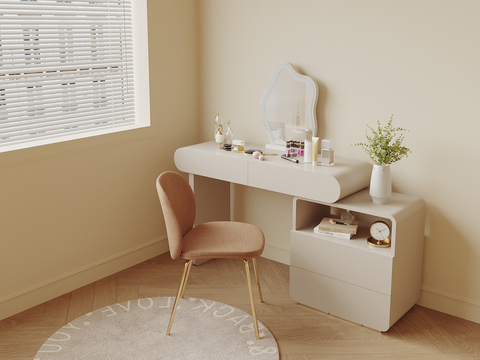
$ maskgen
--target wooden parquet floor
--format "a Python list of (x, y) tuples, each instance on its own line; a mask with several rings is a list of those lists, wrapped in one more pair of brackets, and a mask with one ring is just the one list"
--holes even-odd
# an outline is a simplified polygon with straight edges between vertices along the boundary
[[(260, 305), (256, 294), (257, 315), (260, 321), (267, 326), (277, 340), (282, 360), (378, 360), (382, 359), (403, 360), (447, 360), (480, 359), (480, 324), (475, 323), (419, 306), (415, 306), (386, 333), (381, 333), (298, 304), (289, 297), (289, 266), (260, 257), (258, 262), (264, 302)], [(86, 313), (114, 303), (146, 297), (175, 296), (183, 265), (183, 260), (172, 261), (167, 253), (18, 314), (0, 322), (0, 360), (32, 360), (39, 348), (53, 333), (72, 320)], [(202, 265), (193, 266), (185, 296), (199, 297), (233, 305), (251, 314), (243, 262), (234, 260), (212, 260)]]

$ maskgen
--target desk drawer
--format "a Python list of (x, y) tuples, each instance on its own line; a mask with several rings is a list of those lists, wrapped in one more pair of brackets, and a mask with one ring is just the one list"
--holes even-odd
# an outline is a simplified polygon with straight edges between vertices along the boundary
[(305, 270), (378, 292), (387, 295), (391, 295), (393, 257), (382, 255), (376, 252), (345, 245), (341, 242), (358, 241), (360, 240), (338, 240), (334, 238), (328, 239), (304, 232), (291, 230), (290, 240), (290, 265)]
[(210, 147), (206, 146), (212, 144), (207, 144), (202, 147), (187, 147), (177, 149), (174, 156), (174, 160), (176, 165), (179, 170), (189, 173), (202, 176), (244, 185), (247, 185), (247, 161), (249, 158), (242, 154), (229, 152), (219, 149), (218, 146), (212, 150)]
[(293, 300), (321, 311), (326, 312), (344, 319), (381, 331), (387, 331), (394, 321), (390, 316), (391, 304), (391, 296), (383, 294), (321, 275), (291, 266), (290, 277), (290, 294)]

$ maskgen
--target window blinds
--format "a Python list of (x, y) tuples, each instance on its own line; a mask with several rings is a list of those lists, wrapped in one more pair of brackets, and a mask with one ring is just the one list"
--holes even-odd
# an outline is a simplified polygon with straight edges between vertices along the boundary
[(26, 142), (36, 139), (62, 136), (66, 134), (85, 132), (99, 129), (123, 126), (135, 123), (133, 87), (132, 44), (132, 17), (131, 0), (0, 0), (0, 146), (7, 144)]

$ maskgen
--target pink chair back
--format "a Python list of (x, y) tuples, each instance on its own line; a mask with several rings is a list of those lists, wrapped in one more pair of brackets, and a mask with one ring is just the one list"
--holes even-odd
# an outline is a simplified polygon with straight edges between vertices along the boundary
[(189, 184), (182, 176), (175, 172), (169, 171), (163, 173), (157, 178), (156, 185), (161, 205), (165, 220), (171, 258), (176, 260), (180, 257), (182, 249), (182, 239), (185, 234), (193, 228), (196, 214), (196, 204), (194, 194)]

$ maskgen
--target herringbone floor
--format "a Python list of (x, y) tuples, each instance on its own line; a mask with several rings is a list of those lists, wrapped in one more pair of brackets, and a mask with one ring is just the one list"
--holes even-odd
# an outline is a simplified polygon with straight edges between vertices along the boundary
[[(480, 359), (480, 324), (464, 320), (419, 306), (413, 308), (386, 333), (381, 333), (306, 307), (292, 301), (289, 295), (289, 266), (260, 257), (258, 264), (265, 303), (260, 304), (256, 301), (259, 320), (268, 327), (277, 340), (282, 360), (377, 360), (381, 359), (406, 360), (435, 360)], [(144, 297), (174, 296), (181, 276), (183, 260), (172, 261), (167, 253), (23, 312), (0, 322), (0, 360), (32, 360), (42, 343), (52, 334), (68, 322), (86, 313), (111, 304)], [(200, 266), (195, 266), (192, 270), (185, 295), (214, 300), (233, 305), (247, 312), (251, 312), (245, 278), (243, 262), (232, 260), (212, 260)]]

